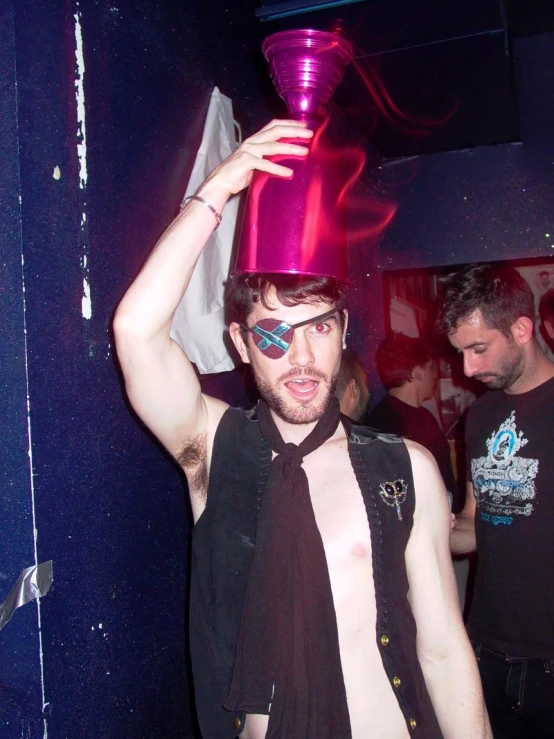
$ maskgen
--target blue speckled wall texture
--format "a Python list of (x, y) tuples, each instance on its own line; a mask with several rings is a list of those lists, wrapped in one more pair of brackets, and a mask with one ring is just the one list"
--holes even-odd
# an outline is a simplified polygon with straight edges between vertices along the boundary
[[(2, 440), (0, 491), (0, 604), (4, 601), (21, 570), (34, 563), (33, 524), (31, 503), (32, 491), (28, 452), (29, 448), (25, 332), (25, 317), (23, 307), (21, 214), (19, 201), (20, 177), (18, 162), (18, 142), (16, 79), (13, 51), (14, 27), (11, 3), (1, 2), (0, 7), (0, 47), (13, 52), (0, 54), (0, 256), (0, 421)], [(31, 606), (20, 611), (21, 617), (12, 621), (0, 634), (0, 735), (8, 737), (30, 736), (28, 730), (40, 729), (41, 707), (41, 681), (36, 608)]]
[[(36, 602), (20, 607), (0, 634), (0, 736), (4, 739), (24, 737), (154, 739), (193, 736), (186, 670), (184, 613), (189, 517), (182, 478), (166, 455), (134, 419), (126, 406), (112, 349), (109, 324), (117, 303), (156, 239), (176, 212), (199, 139), (211, 90), (215, 84), (234, 100), (246, 131), (270, 117), (257, 90), (258, 80), (249, 58), (240, 58), (241, 36), (258, 30), (253, 14), (237, 19), (236, 11), (220, 14), (216, 2), (139, 1), (134, 3), (43, 0), (0, 1), (1, 169), (0, 241), (2, 249), (0, 402), (3, 436), (0, 536), (0, 604), (23, 569), (35, 563), (33, 515), (36, 521), (36, 556), (39, 562), (53, 559), (54, 585), (40, 606), (41, 644)], [(31, 441), (32, 465), (27, 453)]]

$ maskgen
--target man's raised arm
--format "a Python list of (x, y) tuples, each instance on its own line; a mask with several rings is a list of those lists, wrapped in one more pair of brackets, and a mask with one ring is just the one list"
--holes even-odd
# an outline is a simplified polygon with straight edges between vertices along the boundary
[[(139, 274), (123, 298), (116, 312), (114, 323), (117, 353), (124, 375), (127, 393), (134, 408), (144, 422), (175, 458), (179, 459), (185, 442), (196, 437), (209, 442), (227, 405), (203, 396), (194, 369), (181, 349), (170, 337), (170, 327), (174, 313), (188, 285), (197, 261), (217, 222), (210, 209), (197, 200), (192, 200), (170, 225), (156, 245)], [(303, 156), (308, 152), (306, 147), (278, 141), (283, 138), (305, 138), (307, 143), (313, 134), (303, 124), (295, 121), (273, 121), (256, 134), (245, 140), (235, 152), (216, 168), (196, 193), (220, 213), (231, 195), (236, 194), (249, 185), (254, 169), (283, 177), (291, 177), (291, 170), (266, 158), (273, 155)]]

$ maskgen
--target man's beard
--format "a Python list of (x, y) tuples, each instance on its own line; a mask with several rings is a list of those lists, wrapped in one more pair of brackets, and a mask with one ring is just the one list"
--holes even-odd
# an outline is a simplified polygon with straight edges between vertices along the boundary
[[(284, 421), (291, 424), (306, 424), (318, 421), (328, 408), (335, 393), (338, 380), (339, 367), (329, 381), (328, 375), (318, 370), (308, 370), (305, 376), (301, 371), (290, 372), (281, 377), (274, 388), (260, 376), (252, 363), (252, 369), (259, 392), (262, 398), (271, 410)], [(321, 385), (321, 381), (327, 382), (329, 392), (323, 397), (317, 398), (315, 402), (296, 403), (291, 399), (290, 405), (278, 394), (275, 388), (285, 380), (289, 379), (289, 374), (291, 380), (295, 377), (303, 377), (317, 379)]]
[[(514, 385), (517, 380), (521, 377), (524, 369), (524, 359), (522, 353), (517, 356), (506, 357), (500, 362), (498, 371), (493, 373), (483, 373), (474, 375), (475, 379), (479, 380), (485, 384), (491, 390), (508, 389)], [(483, 379), (488, 377), (492, 379), (486, 381)]]

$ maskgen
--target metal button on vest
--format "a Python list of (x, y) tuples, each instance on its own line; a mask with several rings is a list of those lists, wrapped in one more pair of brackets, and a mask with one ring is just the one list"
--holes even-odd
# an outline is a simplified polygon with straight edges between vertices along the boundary
[(241, 727), (241, 720), (239, 717), (235, 717), (233, 721), (233, 727), (235, 730), (239, 730)]
[(389, 643), (389, 637), (386, 635), (382, 635), (380, 640), (382, 645), (386, 647)]
[(394, 687), (398, 688), (400, 686), (401, 682), (400, 678), (396, 676), (392, 680)]
[(411, 718), (410, 718), (409, 722), (410, 726), (411, 729), (415, 729), (417, 727), (417, 723), (415, 719)]

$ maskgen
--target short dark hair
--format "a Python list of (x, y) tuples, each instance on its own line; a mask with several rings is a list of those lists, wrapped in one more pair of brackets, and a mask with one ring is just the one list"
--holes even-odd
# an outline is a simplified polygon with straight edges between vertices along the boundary
[(517, 319), (523, 316), (528, 317), (534, 324), (535, 314), (534, 297), (531, 289), (526, 281), (514, 267), (500, 263), (481, 263), (468, 266), (450, 276), (446, 283), (438, 302), (436, 326), (439, 331), (448, 335), (453, 334), (462, 322), (478, 309), (482, 312), (484, 323), (488, 328), (500, 330), (507, 337), (511, 336), (510, 329)]
[(543, 325), (547, 319), (554, 327), (554, 289), (550, 289), (542, 295), (539, 304), (539, 310), (540, 320)]
[(396, 387), (400, 387), (411, 379), (415, 368), (424, 366), (433, 356), (432, 347), (427, 341), (419, 337), (410, 337), (402, 333), (390, 332), (381, 342), (377, 349), (375, 359), (379, 376), (384, 387), (388, 390)]
[[(340, 303), (346, 292), (346, 285), (333, 277), (303, 276), (288, 274), (243, 273), (231, 276), (225, 286), (225, 302), (227, 323), (235, 322), (244, 327), (256, 301), (262, 303), (264, 307), (269, 308), (267, 301), (269, 291), (274, 287), (279, 301), (286, 306), (293, 306), (305, 303), (312, 303), (323, 302), (330, 305)], [(341, 312), (341, 322), (344, 316)]]
[(341, 401), (349, 381), (353, 378), (359, 384), (359, 379), (360, 375), (366, 375), (366, 370), (359, 356), (349, 348), (345, 348), (342, 352), (340, 369), (337, 382), (336, 391), (337, 396)]

